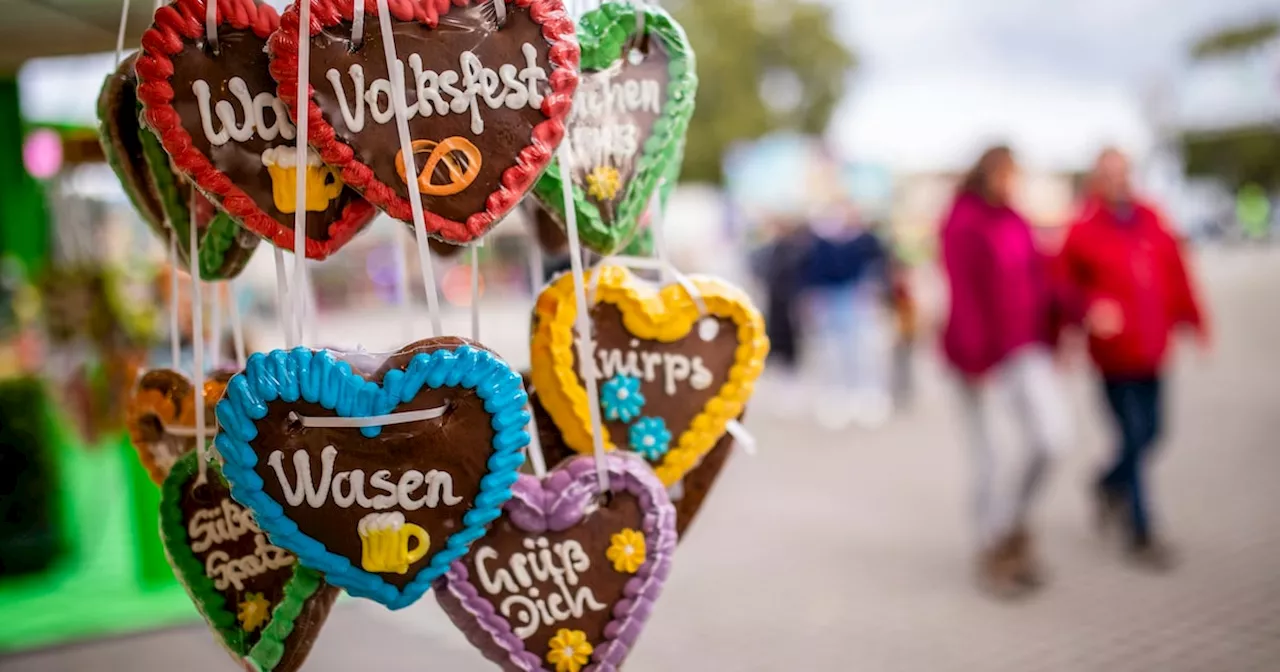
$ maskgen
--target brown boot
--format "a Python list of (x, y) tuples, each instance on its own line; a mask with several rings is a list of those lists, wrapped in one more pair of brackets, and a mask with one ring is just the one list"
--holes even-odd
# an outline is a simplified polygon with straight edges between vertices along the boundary
[(1045, 573), (1042, 565), (1035, 551), (1033, 538), (1025, 526), (1019, 526), (1010, 534), (1008, 542), (1013, 566), (1012, 570), (1015, 580), (1028, 588), (1038, 588), (1045, 584)]
[(1014, 551), (1011, 537), (1005, 537), (979, 554), (977, 565), (977, 577), (980, 588), (989, 595), (1002, 600), (1014, 600), (1028, 593), (1028, 586), (1018, 579), (1018, 563)]

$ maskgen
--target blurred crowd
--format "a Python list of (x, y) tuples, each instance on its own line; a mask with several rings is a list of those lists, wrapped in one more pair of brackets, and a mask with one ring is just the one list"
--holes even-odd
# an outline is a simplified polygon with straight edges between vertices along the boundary
[[(1082, 191), (1075, 216), (1052, 246), (1046, 244), (1015, 206), (1021, 170), (1011, 148), (997, 145), (984, 152), (961, 181), (938, 229), (939, 260), (950, 298), (938, 345), (950, 372), (974, 465), (972, 491), (978, 585), (999, 597), (1023, 597), (1044, 585), (1046, 574), (1034, 535), (1033, 510), (1056, 458), (1072, 444), (1072, 418), (1060, 379), (1076, 351), (1087, 348), (1099, 395), (1106, 403), (1115, 452), (1091, 482), (1099, 531), (1120, 538), (1124, 557), (1142, 570), (1165, 571), (1176, 565), (1176, 554), (1156, 523), (1146, 483), (1147, 468), (1162, 430), (1162, 400), (1172, 333), (1185, 325), (1204, 349), (1210, 348), (1209, 328), (1178, 238), (1158, 208), (1134, 189), (1128, 157), (1115, 148), (1102, 151)], [(764, 310), (773, 347), (771, 369), (781, 390), (774, 404), (784, 415), (811, 413), (817, 422), (831, 429), (882, 424), (912, 397), (912, 349), (918, 339), (918, 310), (910, 276), (882, 228), (849, 204), (829, 207), (807, 220), (777, 219), (769, 223), (768, 242), (753, 254), (752, 267), (765, 289)], [(1003, 422), (1018, 428), (1016, 445), (1004, 445), (993, 426)], [(805, 361), (820, 377), (816, 388), (798, 374)]]

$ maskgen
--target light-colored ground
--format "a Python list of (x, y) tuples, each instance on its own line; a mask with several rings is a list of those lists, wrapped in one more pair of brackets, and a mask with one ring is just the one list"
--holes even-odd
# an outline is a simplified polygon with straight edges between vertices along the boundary
[[(1169, 432), (1155, 473), (1157, 506), (1163, 526), (1185, 554), (1185, 563), (1171, 576), (1155, 577), (1134, 573), (1091, 531), (1084, 485), (1108, 447), (1093, 383), (1080, 374), (1070, 380), (1080, 436), (1073, 452), (1059, 466), (1040, 513), (1039, 535), (1053, 570), (1053, 583), (1040, 597), (1015, 605), (993, 603), (977, 594), (970, 583), (971, 549), (966, 505), (968, 466), (948, 385), (928, 352), (921, 359), (919, 404), (878, 431), (827, 432), (806, 421), (781, 419), (760, 407), (749, 420), (762, 448), (756, 457), (736, 455), (680, 552), (665, 593), (627, 668), (633, 670), (1078, 671), (1244, 672), (1280, 669), (1280, 320), (1280, 252), (1209, 252), (1199, 260), (1218, 325), (1217, 351), (1209, 361), (1183, 356), (1169, 400)], [(406, 611), (390, 613), (368, 603), (348, 601), (336, 609), (305, 669), (318, 672), (383, 669), (468, 671), (489, 669), (428, 599)], [(198, 672), (233, 669), (202, 628), (194, 626), (0, 659), (5, 672), (172, 670)]]

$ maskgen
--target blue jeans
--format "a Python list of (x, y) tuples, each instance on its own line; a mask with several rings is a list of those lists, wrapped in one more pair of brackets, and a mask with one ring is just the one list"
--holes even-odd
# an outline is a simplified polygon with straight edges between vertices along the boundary
[(1131, 529), (1134, 543), (1146, 543), (1150, 538), (1150, 519), (1147, 505), (1144, 466), (1161, 430), (1161, 380), (1158, 375), (1132, 378), (1105, 378), (1103, 384), (1106, 397), (1120, 434), (1120, 440), (1115, 462), (1103, 475), (1100, 482), (1101, 487), (1113, 495), (1123, 498), (1129, 508)]

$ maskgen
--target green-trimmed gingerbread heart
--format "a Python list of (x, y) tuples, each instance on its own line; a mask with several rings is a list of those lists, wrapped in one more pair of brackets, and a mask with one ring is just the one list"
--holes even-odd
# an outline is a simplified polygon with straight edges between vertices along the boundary
[(171, 567), (224, 648), (248, 668), (268, 672), (290, 672), (301, 667), (338, 593), (319, 573), (301, 566), (293, 555), (271, 543), (255, 522), (250, 511), (235, 502), (217, 464), (210, 464), (203, 484), (198, 482), (198, 456), (193, 450), (177, 460), (164, 482), (160, 514), (160, 533)]
[(195, 202), (197, 210), (197, 227), (201, 235), (199, 252), (201, 277), (206, 280), (221, 280), (237, 276), (247, 264), (259, 242), (258, 238), (238, 225), (235, 220), (220, 212), (184, 179), (176, 174), (160, 142), (138, 119), (140, 107), (136, 95), (135, 54), (121, 62), (116, 71), (107, 77), (98, 99), (99, 138), (107, 160), (139, 215), (166, 244), (171, 230), (176, 233), (180, 262), (189, 269), (190, 204)]
[[(665, 182), (664, 192), (678, 180), (684, 137), (694, 110), (697, 81), (694, 53), (681, 26), (660, 7), (608, 3), (582, 17), (577, 32), (582, 51), (581, 78), (568, 125), (568, 137), (572, 145), (574, 165), (571, 177), (578, 232), (584, 246), (605, 255), (620, 251), (634, 237), (655, 191)], [(565, 218), (561, 165), (554, 161), (535, 186), (534, 194), (563, 225)], [(643, 14), (644, 39), (636, 40), (637, 10)]]

